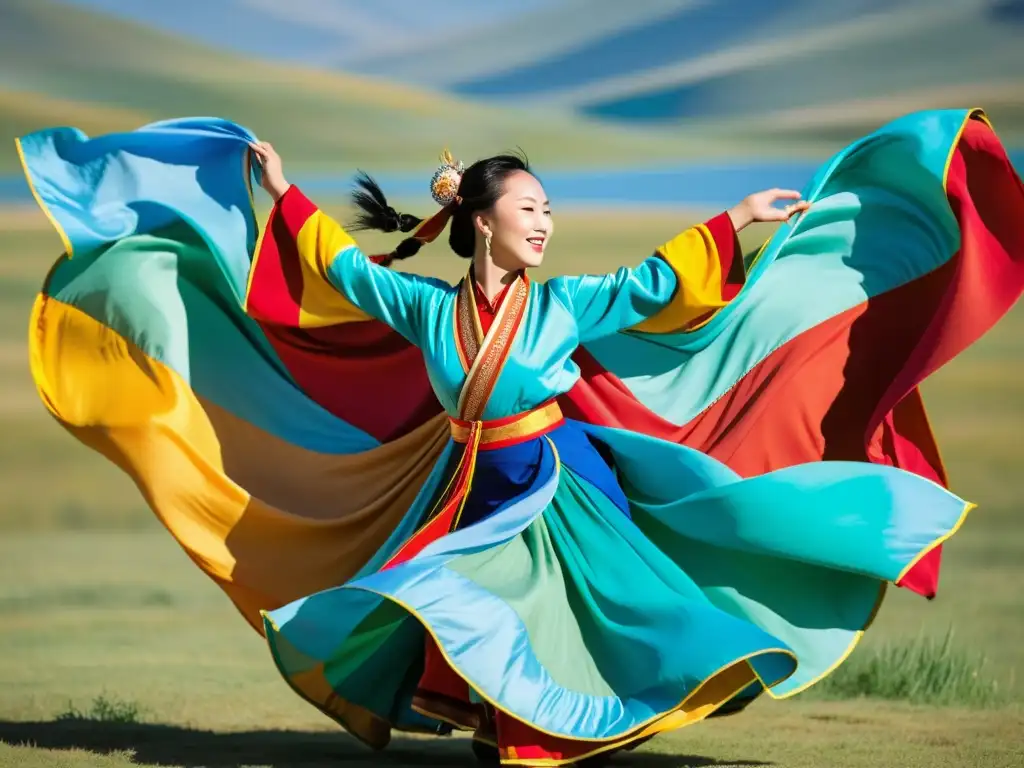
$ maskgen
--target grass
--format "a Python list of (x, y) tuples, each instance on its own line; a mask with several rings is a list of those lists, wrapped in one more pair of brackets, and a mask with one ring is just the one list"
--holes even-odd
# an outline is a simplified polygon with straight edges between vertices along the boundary
[[(617, 757), (612, 764), (642, 768), (694, 768), (708, 766), (774, 766), (778, 768), (819, 768), (836, 764), (845, 768), (876, 768), (881, 765), (905, 768), (1019, 768), (1023, 755), (1019, 740), (1024, 718), (1019, 712), (982, 713), (921, 709), (895, 705), (827, 704), (761, 707), (741, 717), (709, 722), (682, 735), (671, 735), (628, 755)], [(200, 725), (152, 724), (132, 725), (53, 721), (35, 721), (19, 723), (0, 722), (0, 766), (15, 768), (178, 766), (213, 768), (319, 768), (389, 766), (469, 767), (476, 765), (464, 737), (428, 740), (398, 736), (383, 753), (371, 753), (347, 738), (316, 723), (289, 729), (265, 722), (237, 729), (219, 729), (212, 722)]]
[[(269, 766), (474, 765), (463, 741), (400, 738), (382, 755), (369, 754), (290, 692), (272, 667), (264, 643), (158, 525), (129, 480), (105, 460), (76, 443), (47, 416), (32, 387), (25, 351), (27, 310), (60, 244), (34, 211), (0, 212), (0, 472), (5, 499), (0, 515), (0, 681), (0, 767), (37, 768), (53, 766)], [(956, 491), (981, 505), (946, 549), (940, 595), (932, 603), (894, 588), (863, 643), (829, 681), (792, 701), (759, 703), (743, 715), (710, 722), (657, 740), (615, 763), (642, 766), (770, 765), (791, 768), (829, 765), (912, 768), (1017, 766), (1024, 760), (1020, 737), (1024, 729), (1023, 645), (1024, 615), (1019, 589), (1024, 568), (1024, 487), (1019, 480), (1024, 426), (1024, 311), (1019, 307), (977, 345), (926, 383), (925, 395)], [(547, 271), (598, 271), (638, 260), (675, 231), (702, 217), (702, 212), (628, 214), (560, 212)], [(455, 279), (465, 265), (436, 243), (408, 264), (417, 270)], [(370, 249), (395, 240), (366, 238)]]
[(56, 722), (68, 722), (66, 721), (127, 725), (140, 723), (142, 711), (137, 703), (130, 701), (123, 701), (116, 698), (109, 698), (105, 695), (100, 695), (93, 699), (89, 708), (85, 710), (78, 709), (74, 704), (70, 703), (65, 711), (57, 715)]
[(912, 640), (892, 642), (854, 656), (812, 691), (814, 695), (825, 699), (844, 700), (860, 698), (874, 698), (928, 705), (986, 708), (998, 706), (1005, 702), (1004, 687), (1014, 685), (1014, 676), (1007, 682), (989, 675), (986, 656), (954, 642), (954, 632), (950, 629), (943, 638), (932, 634), (924, 634)]
[[(770, 766), (795, 768), (899, 766), (903, 768), (961, 768), (978, 765), (987, 768), (1018, 768), (1022, 756), (1018, 737), (1024, 721), (1020, 714), (987, 715), (956, 712), (927, 712), (894, 706), (793, 705), (782, 708), (763, 708), (748, 716), (706, 724), (681, 736), (669, 736), (629, 756), (616, 758), (612, 764), (645, 768), (695, 768), (699, 766)], [(293, 729), (266, 726), (219, 732), (208, 726), (145, 725), (133, 726), (34, 721), (13, 729), (10, 724), (0, 724), (0, 765), (24, 768), (49, 768), (53, 766), (203, 766), (207, 768), (240, 768), (245, 765), (272, 768), (335, 768), (340, 765), (362, 768), (373, 766), (475, 766), (464, 737), (429, 740), (397, 736), (385, 752), (372, 754), (338, 733), (317, 727)], [(16, 740), (34, 742), (34, 748), (2, 744)]]

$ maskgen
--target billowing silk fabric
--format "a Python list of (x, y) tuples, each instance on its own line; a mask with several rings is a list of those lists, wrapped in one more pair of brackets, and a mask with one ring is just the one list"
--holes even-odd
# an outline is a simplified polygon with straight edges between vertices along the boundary
[[(261, 228), (253, 212), (247, 129), (219, 119), (174, 120), (94, 139), (67, 128), (36, 132), (18, 141), (28, 180), (65, 244), (32, 309), (31, 366), (41, 399), (66, 430), (128, 472), (169, 532), (267, 639), (274, 662), (294, 691), (374, 747), (386, 745), (391, 729), (434, 730), (438, 722), (411, 708), (428, 636), (477, 698), (537, 734), (607, 749), (745, 705), (763, 693), (782, 698), (806, 689), (840, 664), (868, 627), (890, 583), (930, 596), (937, 590), (941, 544), (957, 530), (971, 505), (946, 489), (946, 478), (917, 387), (924, 378), (973, 343), (1006, 313), (1024, 288), (1024, 188), (980, 110), (911, 113), (848, 147), (827, 162), (803, 191), (813, 208), (744, 259), (723, 216), (687, 231), (635, 267), (609, 275), (518, 281), (504, 298), (490, 332), (476, 327), (465, 288), (372, 265), (345, 232), (293, 187)], [(553, 402), (566, 418), (541, 435), (489, 451), (453, 439), (448, 417), (492, 424)], [(453, 487), (462, 488), (457, 522), (429, 539), (414, 538)], [(503, 748), (506, 763), (524, 759)]]

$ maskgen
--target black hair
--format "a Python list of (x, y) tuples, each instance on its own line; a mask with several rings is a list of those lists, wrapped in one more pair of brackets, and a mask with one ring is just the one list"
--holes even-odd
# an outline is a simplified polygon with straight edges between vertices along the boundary
[[(490, 209), (504, 193), (505, 179), (516, 171), (531, 172), (526, 155), (504, 154), (477, 161), (463, 172), (457, 195), (461, 200), (456, 206), (450, 222), (449, 245), (459, 257), (472, 258), (475, 248), (475, 229), (472, 216), (477, 212)], [(377, 183), (362, 171), (357, 178), (358, 190), (353, 193), (352, 198), (359, 212), (350, 229), (371, 229), (386, 232), (410, 232), (422, 222), (420, 218), (397, 211), (387, 203), (386, 198)], [(402, 241), (390, 256), (389, 260), (409, 258), (417, 253), (422, 243), (413, 236)]]

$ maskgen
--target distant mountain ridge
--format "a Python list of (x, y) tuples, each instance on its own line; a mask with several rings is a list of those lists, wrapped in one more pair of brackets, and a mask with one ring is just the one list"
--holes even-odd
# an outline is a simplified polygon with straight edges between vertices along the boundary
[[(821, 158), (900, 114), (921, 108), (982, 106), (987, 109), (1005, 143), (1024, 146), (1024, 0), (792, 0), (784, 5), (741, 0), (543, 0), (485, 3), (474, 0), (288, 0), (177, 0), (172, 4), (114, 0), (4, 0), (0, 5), (0, 130), (10, 137), (54, 123), (75, 125), (90, 133), (128, 129), (157, 118), (210, 113), (242, 122), (277, 143), (293, 163), (313, 172), (357, 165), (380, 169), (429, 168), (445, 145), (467, 158), (523, 146), (534, 161), (549, 167), (632, 167), (689, 161), (776, 157)], [(0, 174), (14, 168), (15, 158), (3, 153)]]
[[(307, 172), (335, 173), (339, 168), (396, 169), (431, 169), (445, 146), (467, 159), (519, 147), (526, 148), (532, 160), (548, 167), (609, 167), (678, 162), (688, 157), (723, 156), (736, 150), (736, 143), (693, 132), (642, 131), (602, 125), (591, 119), (556, 110), (537, 112), (511, 106), (482, 104), (442, 92), (366, 76), (244, 56), (145, 26), (53, 0), (3, 0), (0, 4), (0, 131), (9, 138), (52, 125), (73, 125), (90, 134), (129, 129), (161, 118), (209, 114), (241, 122), (277, 145), (292, 166)], [(15, 170), (18, 161), (10, 149), (0, 155), (0, 174)]]
[[(747, 0), (561, 0), (480, 3), (469, 0), (384, 0), (372, 3), (350, 0), (226, 0), (221, 3), (179, 0), (176, 13), (193, 14), (193, 32), (218, 45), (237, 46), (254, 35), (247, 29), (272, 30), (276, 46), (312, 66), (324, 66), (444, 91), (467, 98), (566, 111), (630, 125), (744, 121), (769, 116), (768, 127), (794, 113), (801, 114), (805, 131), (820, 123), (824, 137), (843, 131), (833, 116), (852, 104), (870, 105), (867, 120), (877, 123), (900, 113), (899, 100), (936, 107), (978, 105), (968, 97), (976, 91), (1004, 130), (1017, 134), (1024, 123), (1024, 0), (790, 0), (784, 4)], [(165, 6), (126, 0), (68, 0), (77, 4), (123, 14), (157, 25), (167, 25)], [(238, 16), (240, 28), (201, 21), (212, 13)], [(845, 138), (861, 128), (851, 124)], [(272, 45), (261, 51), (273, 57)]]

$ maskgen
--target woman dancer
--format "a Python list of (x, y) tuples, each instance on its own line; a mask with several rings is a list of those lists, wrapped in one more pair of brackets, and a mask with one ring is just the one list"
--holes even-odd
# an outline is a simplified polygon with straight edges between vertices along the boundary
[[(362, 179), (357, 226), (414, 232), (392, 253), (372, 258), (284, 176), (276, 153), (241, 127), (217, 120), (174, 121), (95, 140), (58, 128), (20, 141), (30, 183), (65, 238), (66, 250), (37, 301), (32, 326), (32, 367), (45, 404), (73, 433), (129, 471), (169, 530), (268, 639), (275, 663), (295, 691), (375, 748), (385, 746), (392, 730), (469, 729), (508, 765), (574, 764), (770, 696), (792, 696), (826, 676), (852, 651), (892, 582), (931, 597), (937, 585), (940, 544), (961, 525), (971, 505), (949, 492), (916, 386), (972, 342), (1007, 312), (1024, 285), (1024, 243), (1014, 223), (1024, 211), (1024, 190), (982, 112), (923, 112), (892, 123), (839, 153), (784, 210), (772, 204), (796, 193), (765, 192), (673, 239), (636, 267), (608, 275), (529, 280), (553, 231), (543, 187), (515, 157), (490, 158), (464, 170), (448, 156), (431, 184), (441, 212), (423, 222), (394, 210), (371, 179)], [(470, 264), (458, 286), (389, 270), (450, 225), (450, 248)], [(739, 254), (734, 231), (755, 219), (789, 219), (753, 260)], [(259, 239), (249, 196), (251, 147), (275, 206)]]

